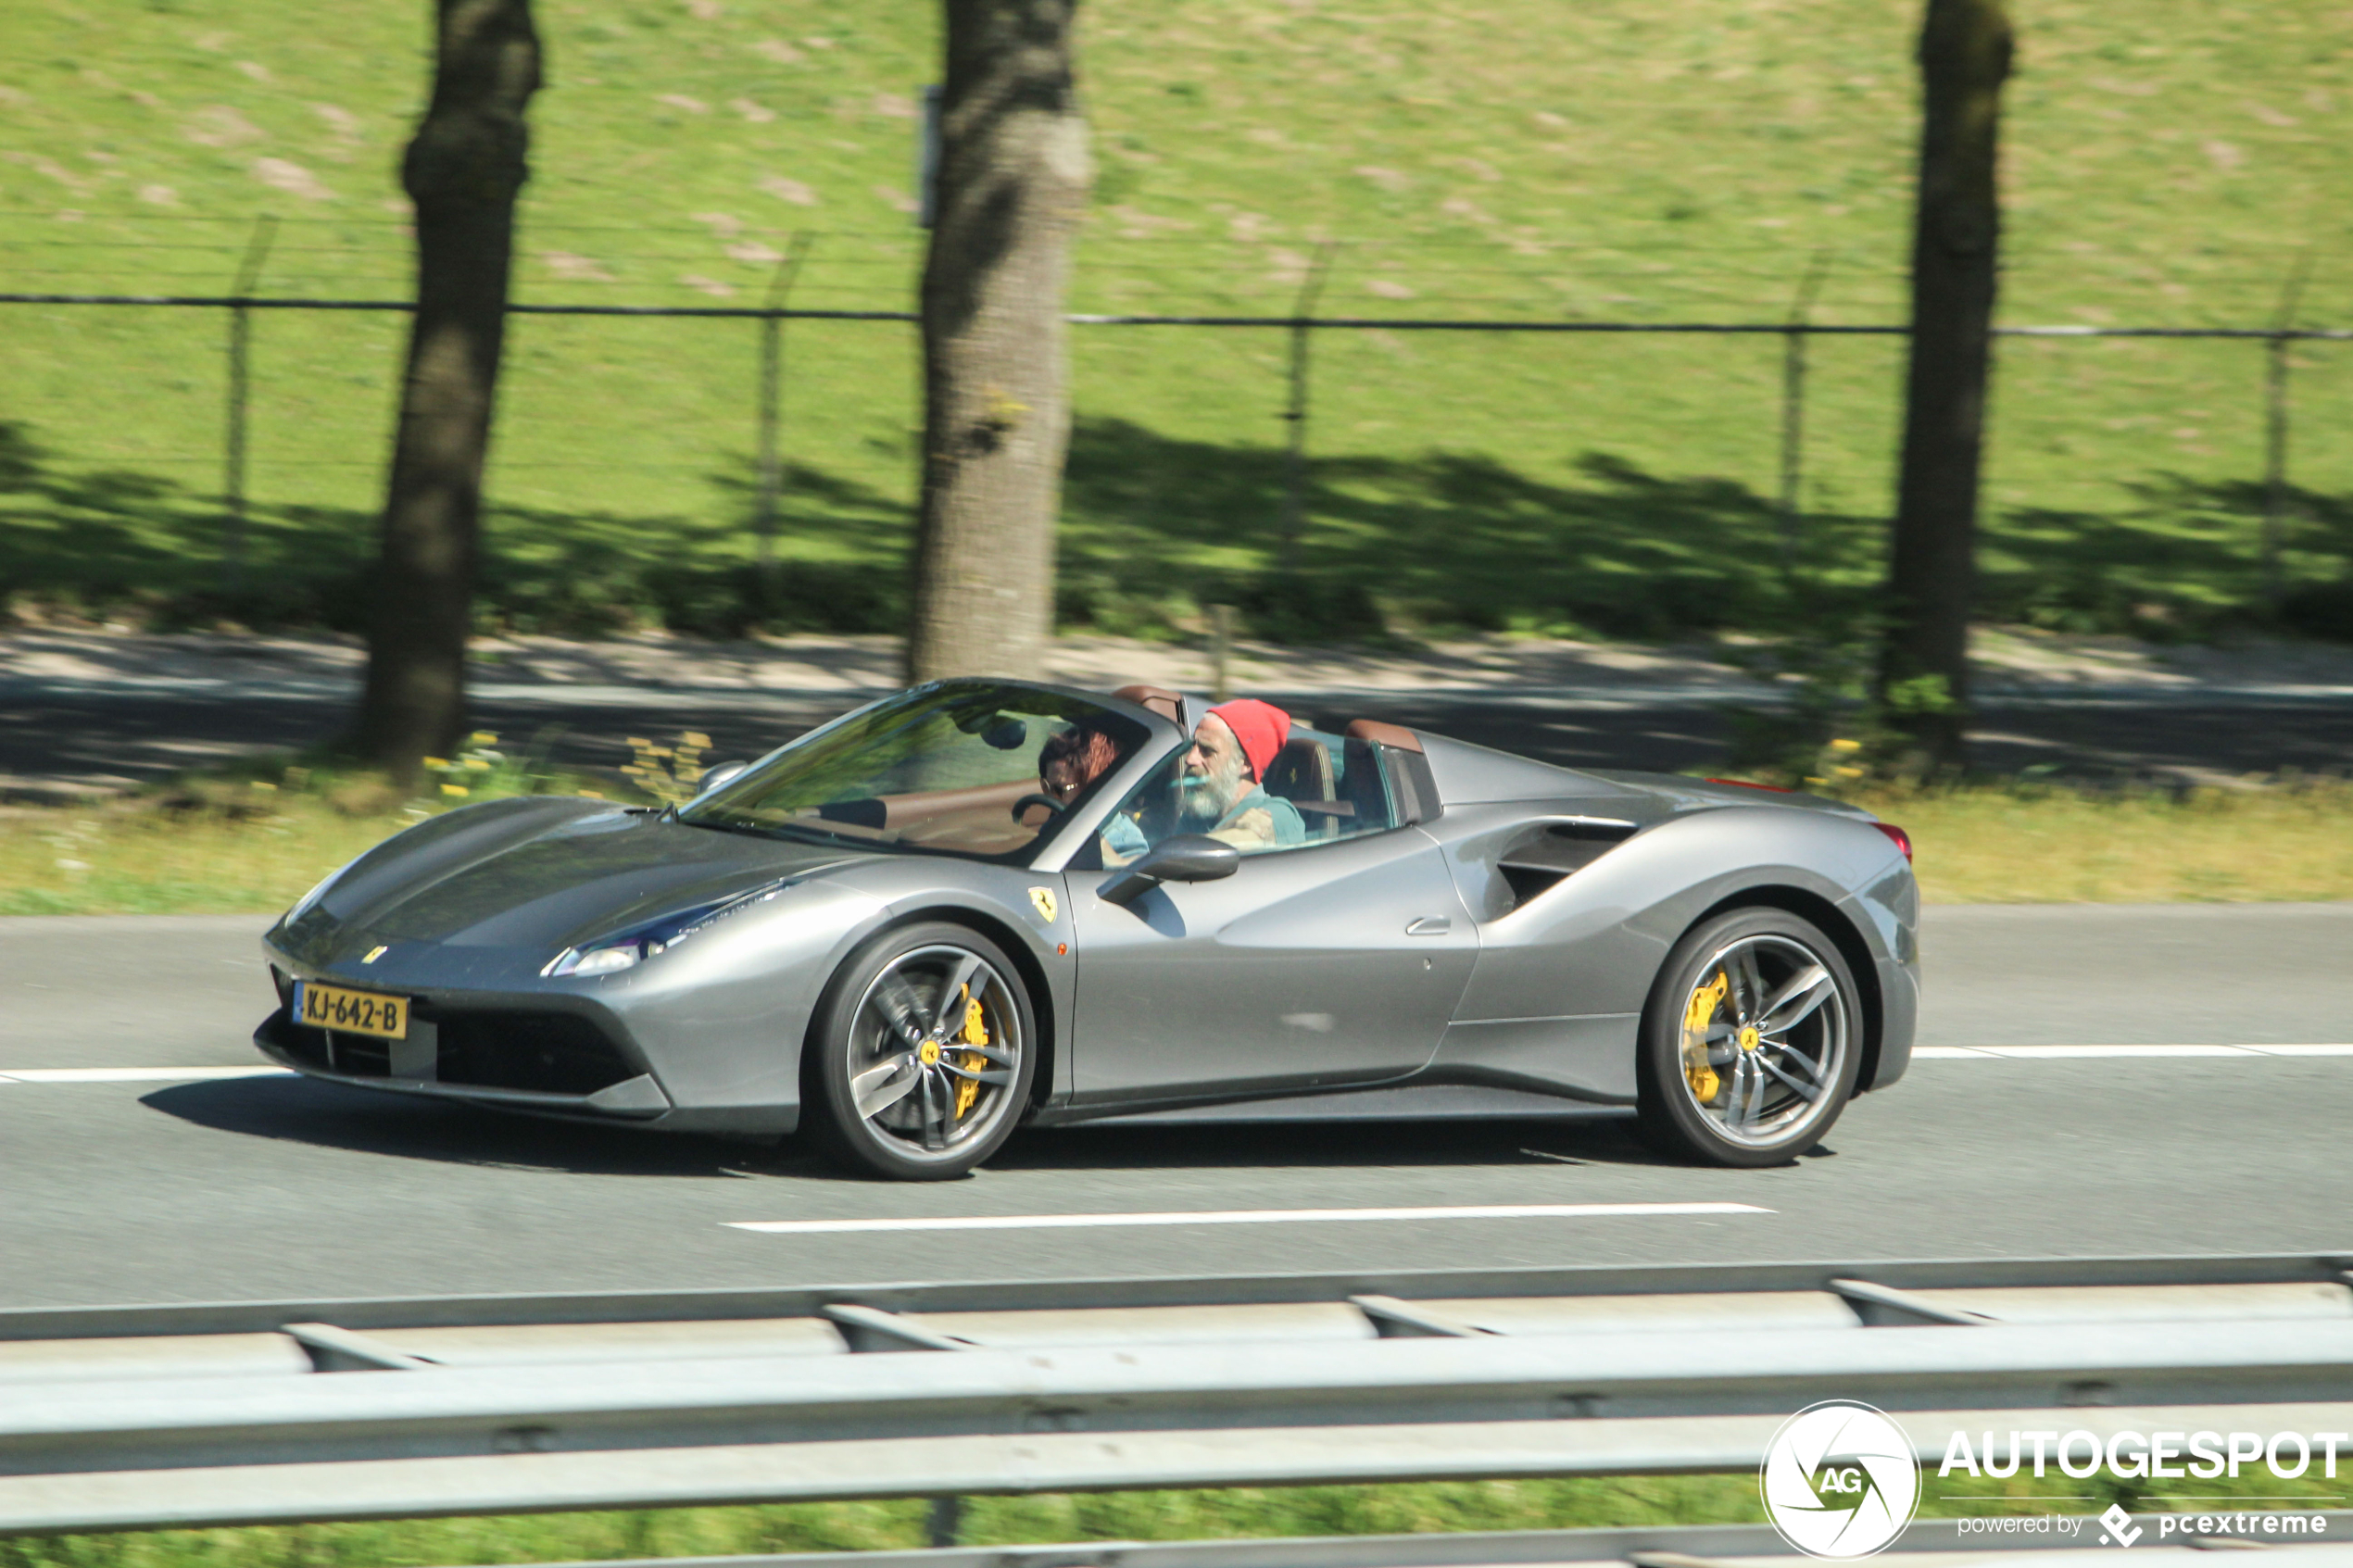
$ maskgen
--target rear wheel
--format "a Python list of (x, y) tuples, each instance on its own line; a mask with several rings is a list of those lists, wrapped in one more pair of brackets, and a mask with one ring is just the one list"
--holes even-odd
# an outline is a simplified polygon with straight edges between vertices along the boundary
[(936, 922), (887, 932), (862, 947), (838, 972), (814, 1022), (804, 1060), (804, 1098), (816, 1135), (837, 1158), (871, 1174), (901, 1181), (962, 1177), (997, 1150), (1013, 1130), (1028, 1095), (1034, 1063), (1033, 1009), (1014, 966), (996, 945), (964, 926)]
[(1837, 1119), (1853, 1091), (1864, 1039), (1858, 988), (1839, 949), (1814, 924), (1778, 908), (1740, 909), (1705, 922), (1680, 940), (1661, 971), (1643, 1018), (1639, 1059), (1641, 1118), (1647, 1137), (1667, 1152), (1721, 1165), (1760, 1166), (1782, 1162), (1814, 1146)]

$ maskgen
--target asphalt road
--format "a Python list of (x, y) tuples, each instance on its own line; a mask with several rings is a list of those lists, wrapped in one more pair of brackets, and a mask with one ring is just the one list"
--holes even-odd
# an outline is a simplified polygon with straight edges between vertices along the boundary
[[(971, 1181), (900, 1187), (846, 1179), (799, 1149), (549, 1124), (275, 1077), (182, 1081), (0, 1081), (0, 1306), (250, 1298), (1686, 1261), (2352, 1249), (2353, 1055), (1927, 1059), (1895, 1089), (1859, 1100), (1816, 1154), (1784, 1169), (1742, 1173), (1658, 1163), (1613, 1118), (1496, 1125), (1103, 1128), (1027, 1134)], [(2286, 1045), (2353, 1040), (2353, 906), (1936, 909), (1926, 924), (1928, 1047)], [(0, 1070), (234, 1067), (258, 1062), (245, 1036), (270, 1002), (248, 918), (0, 919)], [(1746, 1203), (1765, 1213), (1254, 1223), (768, 1235), (728, 1228), (736, 1221), (1596, 1203)]]
[[(1986, 701), (1973, 740), (1978, 764), (1999, 772), (2043, 766), (2082, 777), (2146, 776), (2196, 781), (2290, 769), (2317, 773), (2353, 771), (2353, 700), (2141, 695)], [(0, 776), (27, 785), (153, 779), (245, 751), (301, 748), (333, 740), (349, 718), (349, 694), (340, 688), (155, 691), (126, 687), (34, 687), (0, 694)], [(1365, 716), (1412, 725), (1567, 765), (1675, 771), (1722, 765), (1733, 721), (1713, 703), (1635, 691), (1608, 699), (1269, 693), (1304, 717), (1332, 722)], [(613, 768), (629, 758), (626, 737), (703, 730), (715, 739), (714, 759), (756, 757), (863, 699), (849, 692), (764, 693), (623, 687), (493, 686), (474, 699), (475, 721), (514, 746), (535, 746), (568, 767)]]

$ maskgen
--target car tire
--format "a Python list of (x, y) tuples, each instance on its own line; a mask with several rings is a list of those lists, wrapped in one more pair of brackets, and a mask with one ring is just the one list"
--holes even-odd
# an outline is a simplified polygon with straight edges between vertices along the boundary
[(1678, 942), (1657, 975), (1642, 1018), (1638, 1055), (1640, 1127), (1651, 1146), (1675, 1157), (1722, 1166), (1758, 1167), (1783, 1163), (1814, 1147), (1837, 1120), (1854, 1090), (1867, 1034), (1859, 987), (1839, 948), (1815, 924), (1784, 909), (1751, 906), (1705, 920)]
[(1037, 1055), (1034, 1009), (1019, 972), (1000, 947), (968, 926), (930, 921), (881, 933), (856, 950), (838, 969), (812, 1023), (802, 1060), (804, 1123), (815, 1140), (840, 1162), (865, 1174), (904, 1182), (963, 1177), (997, 1151), (1017, 1125), (1027, 1104)]

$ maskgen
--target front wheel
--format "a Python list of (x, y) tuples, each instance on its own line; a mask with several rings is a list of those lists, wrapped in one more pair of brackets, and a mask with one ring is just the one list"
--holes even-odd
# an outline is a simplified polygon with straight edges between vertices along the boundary
[(899, 928), (868, 942), (839, 970), (813, 1024), (803, 1060), (804, 1098), (816, 1135), (838, 1159), (873, 1175), (900, 1180), (936, 1180), (963, 1176), (997, 1150), (1012, 1133), (1028, 1096), (1034, 1065), (1033, 1008), (1015, 968), (997, 946), (964, 926), (937, 922)]
[(1660, 973), (1643, 1017), (1639, 1062), (1641, 1119), (1649, 1140), (1669, 1152), (1720, 1165), (1752, 1167), (1780, 1163), (1814, 1146), (1835, 1122), (1852, 1094), (1863, 1043), (1863, 1017), (1857, 986), (1837, 947), (1811, 923), (1780, 909), (1740, 909), (1703, 922), (1679, 942)]

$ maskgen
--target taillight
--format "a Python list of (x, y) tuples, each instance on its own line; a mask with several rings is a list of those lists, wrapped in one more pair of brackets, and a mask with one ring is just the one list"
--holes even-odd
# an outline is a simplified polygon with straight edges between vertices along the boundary
[(1785, 787), (1740, 779), (1725, 778), (1707, 778), (1705, 782), (1778, 793), (1797, 793)]
[(1914, 852), (1912, 842), (1907, 833), (1900, 827), (1884, 822), (1877, 822), (1872, 824), (1900, 850), (1908, 864), (1912, 863)]

